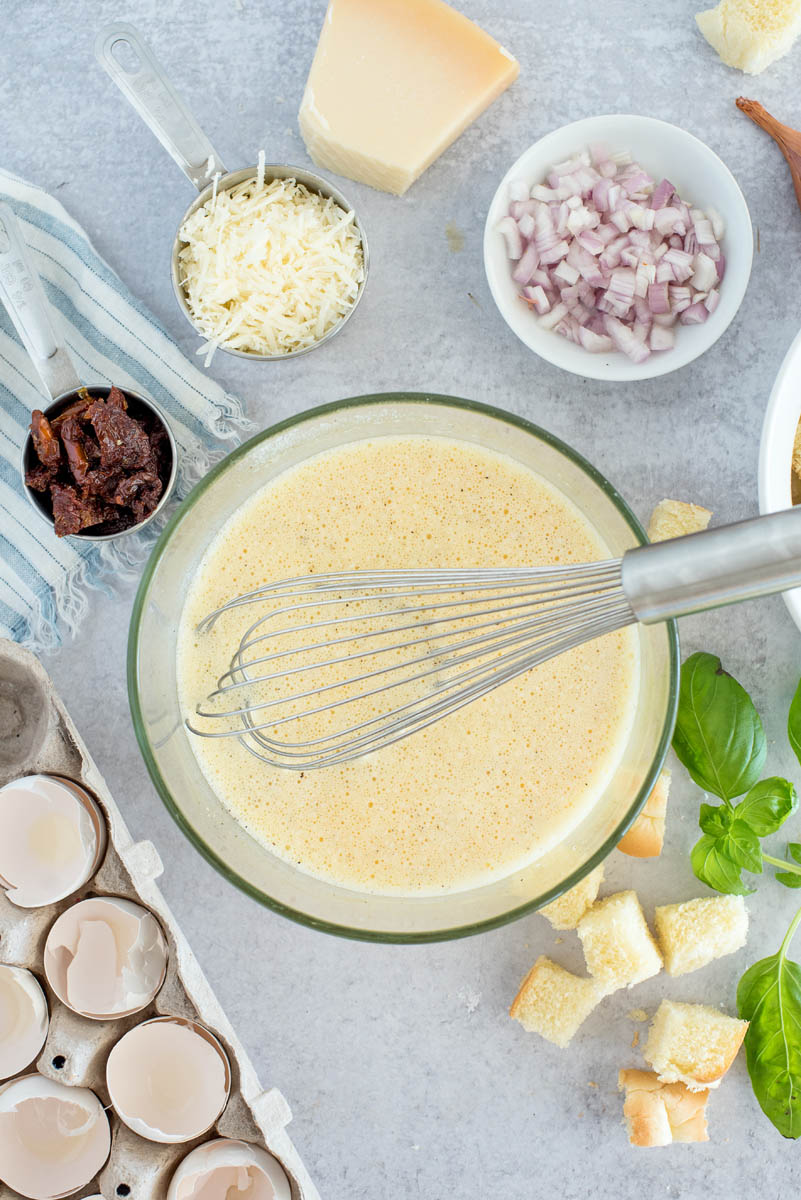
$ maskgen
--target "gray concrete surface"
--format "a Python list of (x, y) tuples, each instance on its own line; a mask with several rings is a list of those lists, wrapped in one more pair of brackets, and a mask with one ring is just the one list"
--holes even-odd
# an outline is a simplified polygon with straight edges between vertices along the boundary
[[(755, 513), (758, 435), (771, 384), (801, 318), (801, 220), (785, 164), (773, 143), (735, 110), (734, 98), (743, 91), (798, 125), (798, 51), (754, 82), (724, 68), (695, 31), (692, 0), (533, 5), (523, 0), (463, 0), (462, 8), (508, 45), (521, 61), (521, 78), (401, 200), (347, 183), (369, 230), (374, 257), (371, 282), (360, 311), (341, 337), (319, 353), (279, 366), (259, 367), (218, 356), (213, 374), (242, 397), (259, 426), (337, 397), (398, 388), (440, 391), (480, 399), (524, 414), (571, 442), (613, 480), (642, 517), (666, 494), (704, 503), (723, 521)], [(79, 638), (49, 658), (47, 665), (136, 834), (153, 838), (168, 865), (162, 886), (267, 1085), (279, 1085), (294, 1107), (293, 1136), (327, 1200), (464, 1200), (670, 1196), (722, 1200), (732, 1194), (780, 1196), (798, 1179), (797, 1150), (777, 1135), (755, 1105), (741, 1057), (710, 1107), (710, 1145), (638, 1153), (626, 1144), (616, 1086), (617, 1067), (638, 1063), (629, 1009), (653, 1010), (663, 994), (732, 1005), (735, 984), (746, 964), (776, 948), (794, 906), (793, 896), (765, 877), (751, 903), (753, 923), (747, 950), (674, 983), (663, 976), (610, 999), (592, 1016), (568, 1053), (527, 1035), (505, 1015), (520, 978), (538, 953), (553, 948), (555, 936), (537, 915), (471, 940), (420, 948), (381, 947), (341, 941), (294, 926), (239, 894), (199, 858), (169, 819), (146, 775), (130, 726), (124, 684), (125, 634), (134, 585), (123, 584), (109, 597), (95, 596)], [(641, 385), (601, 385), (561, 373), (528, 353), (503, 324), (492, 305), (480, 263), (483, 217), (497, 181), (521, 150), (552, 127), (605, 110), (641, 112), (680, 123), (719, 151), (743, 187), (759, 237), (752, 280), (738, 319), (711, 353), (676, 374)], [(93, 61), (92, 40), (100, 24), (121, 16), (140, 25), (228, 164), (251, 163), (262, 146), (270, 158), (307, 162), (295, 117), (324, 9), (324, 0), (131, 0), (123, 7), (105, 0), (3, 0), (0, 46), (0, 142), (3, 166), (55, 191), (111, 263), (191, 354), (197, 345), (172, 296), (167, 267), (174, 231), (192, 190)], [(800, 640), (780, 599), (683, 622), (683, 651), (713, 649), (753, 693), (767, 722), (770, 770), (798, 775), (783, 733), (787, 705), (801, 668)], [(609, 883), (639, 888), (646, 907), (702, 892), (688, 868), (699, 794), (678, 769), (662, 860), (640, 864), (612, 855)], [(579, 948), (569, 934), (553, 954), (578, 968)], [(465, 235), (461, 252), (449, 248), (448, 225)]]

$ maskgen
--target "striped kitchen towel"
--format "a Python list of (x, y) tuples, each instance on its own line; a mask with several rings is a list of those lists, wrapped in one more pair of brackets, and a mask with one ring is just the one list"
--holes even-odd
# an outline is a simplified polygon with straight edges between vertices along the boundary
[[(224, 452), (218, 442), (236, 440), (249, 425), (238, 402), (187, 360), (166, 333), (95, 250), (84, 231), (48, 193), (0, 169), (0, 199), (8, 203), (18, 217), (51, 304), (79, 376), (88, 384), (118, 384), (154, 398), (168, 412), (180, 453), (176, 495), (184, 495)], [(46, 404), (41, 382), (4, 309), (0, 304), (0, 635), (40, 650), (58, 645), (63, 631), (74, 633), (87, 607), (86, 588), (103, 585), (104, 579), (133, 573), (153, 544), (159, 519), (129, 537), (97, 545), (70, 538), (59, 539), (30, 505), (22, 488), (19, 471), (21, 450), (33, 409)]]

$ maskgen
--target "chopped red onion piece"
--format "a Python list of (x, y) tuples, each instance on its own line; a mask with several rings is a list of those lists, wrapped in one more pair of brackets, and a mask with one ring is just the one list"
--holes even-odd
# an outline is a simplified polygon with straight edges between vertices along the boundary
[(564, 317), (568, 315), (568, 310), (566, 305), (560, 302), (553, 307), (550, 312), (540, 318), (540, 325), (546, 329), (553, 329)]
[(562, 280), (569, 286), (575, 285), (579, 278), (579, 272), (573, 267), (565, 261), (561, 261), (553, 271), (554, 278)]
[(565, 240), (560, 240), (553, 247), (541, 253), (541, 261), (545, 264), (549, 265), (557, 262), (566, 256), (569, 250), (569, 243)]
[(703, 252), (699, 252), (694, 259), (694, 270), (691, 281), (692, 287), (699, 291), (707, 291), (717, 283), (717, 270), (715, 262)]
[(503, 218), (498, 222), (497, 229), (503, 236), (506, 244), (507, 254), (509, 258), (515, 260), (521, 257), (523, 250), (522, 238), (515, 220), (509, 216)]
[(613, 160), (609, 160), (598, 165), (598, 170), (602, 177), (609, 178), (613, 178), (617, 172), (617, 165)]
[(586, 326), (579, 329), (579, 342), (585, 349), (592, 353), (606, 353), (612, 351), (614, 347), (612, 340), (608, 335), (600, 334)]
[(709, 291), (709, 292), (704, 302), (706, 307), (710, 314), (714, 312), (718, 305), (719, 301), (719, 292), (716, 288)]
[(716, 209), (710, 207), (706, 211), (706, 215), (711, 223), (714, 236), (718, 243), (722, 240), (725, 230), (724, 221)]
[(673, 328), (665, 327), (654, 323), (650, 331), (649, 340), (649, 344), (652, 351), (662, 351), (671, 349), (675, 344), (675, 333)]
[(524, 201), (529, 199), (530, 192), (528, 184), (523, 180), (519, 179), (511, 180), (508, 186), (509, 201)]
[(530, 282), (532, 275), (539, 265), (539, 256), (534, 242), (529, 242), (525, 250), (520, 258), (516, 267), (512, 274), (512, 278), (518, 283), (524, 285)]
[(663, 179), (657, 186), (651, 196), (650, 207), (654, 210), (659, 210), (665, 208), (670, 202), (676, 190), (674, 186), (667, 179)]
[(540, 201), (547, 203), (558, 200), (559, 198), (557, 190), (546, 187), (543, 185), (535, 185), (531, 190), (530, 195), (533, 200)]
[(595, 230), (586, 230), (578, 235), (577, 240), (578, 244), (589, 253), (596, 256), (604, 250), (605, 243)]
[(662, 314), (670, 312), (670, 305), (667, 282), (659, 281), (659, 269), (657, 269), (657, 282), (652, 283), (648, 288), (647, 295), (648, 304), (650, 309), (653, 314)]
[(677, 314), (669, 312), (662, 314), (653, 314), (653, 324), (665, 327), (671, 327), (675, 325), (678, 319)]
[(682, 325), (701, 324), (705, 322), (709, 316), (709, 312), (704, 303), (693, 303), (682, 311), (679, 320)]
[(525, 287), (522, 294), (525, 299), (530, 302), (539, 315), (543, 315), (549, 311), (551, 306), (544, 290), (540, 285), (535, 287)]
[(605, 327), (608, 334), (617, 348), (622, 351), (634, 362), (639, 364), (645, 361), (650, 355), (650, 348), (634, 335), (633, 331), (614, 316), (608, 315), (605, 318)]
[(691, 288), (675, 285), (669, 285), (669, 294), (672, 313), (681, 313), (692, 304), (692, 295)]
[(526, 240), (533, 238), (535, 226), (534, 217), (529, 213), (524, 213), (517, 221), (521, 236)]

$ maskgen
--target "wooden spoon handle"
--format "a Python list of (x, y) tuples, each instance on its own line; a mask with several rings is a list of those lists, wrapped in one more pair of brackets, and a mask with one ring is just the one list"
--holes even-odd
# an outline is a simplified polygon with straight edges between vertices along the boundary
[(801, 208), (801, 132), (782, 123), (774, 117), (757, 101), (741, 97), (736, 100), (737, 107), (776, 141), (789, 165), (799, 208)]

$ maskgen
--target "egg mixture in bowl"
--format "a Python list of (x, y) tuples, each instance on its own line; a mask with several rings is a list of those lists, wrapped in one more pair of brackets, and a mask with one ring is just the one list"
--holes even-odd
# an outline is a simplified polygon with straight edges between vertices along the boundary
[(183, 724), (225, 671), (251, 616), (248, 609), (225, 614), (208, 633), (196, 629), (201, 618), (229, 598), (266, 582), (316, 572), (369, 568), (518, 566), (593, 561), (617, 556), (642, 539), (641, 530), (613, 488), (573, 452), (540, 430), (499, 411), (444, 397), (385, 395), (319, 408), (265, 432), (231, 455), (195, 490), (159, 542), (140, 588), (132, 624), (128, 676), (136, 730), (148, 765), (165, 802), (194, 842), (228, 877), (262, 901), (309, 924), (368, 939), (413, 940), (455, 936), (503, 922), (556, 896), (604, 856), (633, 819), (651, 788), (670, 740), (676, 687), (676, 640), (673, 626), (631, 627), (590, 643), (521, 676), (419, 733), (357, 761), (298, 773), (261, 762), (235, 738), (199, 738)]

